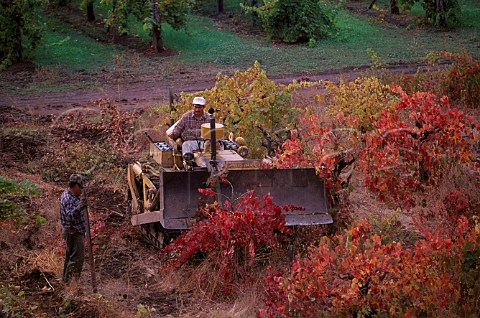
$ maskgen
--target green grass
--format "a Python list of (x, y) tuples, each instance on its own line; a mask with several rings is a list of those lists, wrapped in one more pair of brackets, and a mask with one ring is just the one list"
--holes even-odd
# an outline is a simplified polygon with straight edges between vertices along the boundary
[(40, 188), (35, 184), (27, 180), (24, 180), (18, 183), (14, 180), (0, 175), (0, 197), (7, 195), (35, 196), (39, 196), (42, 192)]
[[(12, 136), (30, 138), (37, 138), (41, 140), (47, 140), (47, 136), (46, 136), (40, 132), (39, 132), (37, 127), (23, 126), (14, 126), (10, 127), (6, 127), (0, 130), (0, 137), (8, 136)], [(2, 181), (1, 180), (1, 175), (0, 178), (0, 186)]]
[[(322, 72), (342, 68), (371, 65), (371, 61), (367, 50), (371, 49), (378, 54), (385, 63), (419, 62), (430, 51), (443, 51), (460, 52), (463, 47), (475, 57), (480, 57), (478, 48), (480, 21), (480, 5), (472, 0), (466, 0), (461, 3), (464, 14), (464, 26), (458, 31), (441, 32), (426, 28), (405, 29), (378, 22), (372, 22), (371, 18), (343, 11), (338, 16), (340, 34), (337, 38), (318, 41), (315, 48), (310, 48), (306, 45), (274, 45), (263, 37), (240, 37), (233, 33), (219, 28), (211, 19), (205, 17), (191, 16), (188, 30), (176, 31), (167, 25), (163, 25), (164, 45), (179, 52), (177, 56), (168, 58), (177, 62), (195, 65), (204, 65), (212, 63), (220, 67), (225, 66), (241, 69), (249, 68), (256, 59), (269, 74)], [(112, 57), (121, 53), (119, 48), (100, 43), (76, 31), (54, 19), (49, 19), (49, 30), (46, 34), (44, 44), (35, 51), (34, 59), (37, 64), (49, 66), (53, 65), (64, 66), (75, 70), (82, 69), (93, 69), (112, 65)], [(137, 21), (134, 31), (148, 42), (149, 36)], [(235, 2), (231, 0), (226, 7), (234, 13)]]
[(471, 54), (475, 53), (475, 37), (469, 32), (464, 35), (459, 35), (454, 32), (438, 32), (426, 30), (405, 30), (383, 24), (372, 24), (364, 17), (349, 13), (342, 12), (339, 17), (340, 37), (319, 41), (314, 49), (304, 45), (274, 45), (264, 39), (242, 39), (229, 32), (217, 30), (211, 20), (204, 18), (194, 17), (191, 24), (195, 26), (192, 36), (184, 31), (175, 31), (168, 27), (164, 28), (165, 44), (180, 52), (179, 59), (188, 63), (196, 64), (208, 62), (218, 64), (235, 66), (242, 69), (248, 67), (256, 60), (260, 61), (263, 68), (272, 73), (279, 73), (320, 72), (334, 69), (371, 64), (370, 57), (366, 50), (371, 49), (379, 54), (385, 63), (394, 63), (418, 61), (431, 51), (447, 50), (458, 53), (464, 46)]
[(44, 35), (43, 43), (33, 53), (33, 58), (36, 64), (46, 66), (54, 66), (67, 67), (74, 70), (99, 68), (112, 63), (113, 55), (119, 51), (110, 45), (100, 43), (89, 37), (72, 29), (72, 28), (50, 16), (47, 23), (47, 30)]
[(462, 29), (471, 30), (477, 33), (477, 40), (480, 33), (480, 3), (476, 0), (463, 0), (461, 6), (463, 26)]
[(39, 225), (45, 222), (45, 218), (34, 213), (29, 214), (22, 206), (15, 202), (15, 199), (23, 197), (34, 197), (42, 194), (42, 190), (35, 184), (27, 180), (25, 180), (18, 182), (14, 180), (0, 175), (0, 221), (2, 221), (2, 226), (7, 226), (7, 220), (11, 228), (20, 228), (29, 223), (33, 222)]

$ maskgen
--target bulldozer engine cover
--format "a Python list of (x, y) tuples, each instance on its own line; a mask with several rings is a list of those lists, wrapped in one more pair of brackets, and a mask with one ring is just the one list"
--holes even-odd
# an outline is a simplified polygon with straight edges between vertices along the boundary
[[(328, 205), (326, 199), (324, 183), (316, 174), (313, 168), (306, 169), (230, 170), (226, 178), (231, 184), (220, 183), (220, 189), (222, 201), (229, 200), (234, 205), (239, 202), (238, 198), (249, 190), (253, 190), (255, 196), (260, 197), (270, 194), (277, 205), (292, 205), (303, 209), (286, 212), (286, 225), (299, 225), (328, 224), (333, 222), (332, 218), (328, 211)], [(199, 200), (202, 196), (197, 189), (207, 187), (207, 181), (211, 176), (208, 171), (167, 171), (161, 173), (157, 186), (159, 193), (159, 211), (143, 213), (143, 215), (137, 215), (137, 224), (159, 221), (165, 229), (186, 229), (195, 223)]]

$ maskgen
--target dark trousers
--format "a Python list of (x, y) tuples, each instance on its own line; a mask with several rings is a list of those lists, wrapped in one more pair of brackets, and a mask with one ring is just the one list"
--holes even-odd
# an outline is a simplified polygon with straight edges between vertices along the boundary
[(64, 263), (63, 276), (63, 282), (69, 282), (72, 277), (80, 277), (81, 272), (83, 267), (85, 251), (84, 242), (84, 233), (78, 233), (76, 230), (63, 228), (62, 231), (62, 236), (66, 243), (65, 259)]

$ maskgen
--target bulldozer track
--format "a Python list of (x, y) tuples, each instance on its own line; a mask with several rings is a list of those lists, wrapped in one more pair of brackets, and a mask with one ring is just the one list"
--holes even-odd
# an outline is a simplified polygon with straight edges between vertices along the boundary
[(159, 221), (155, 223), (145, 224), (140, 226), (140, 232), (142, 236), (147, 243), (151, 245), (155, 248), (161, 250), (165, 246), (173, 241), (177, 237), (181, 234), (181, 230), (165, 230), (161, 225)]
[(155, 223), (149, 224), (145, 224), (140, 226), (140, 231), (143, 237), (146, 241), (157, 249), (162, 249), (165, 243), (165, 235), (162, 231), (157, 229), (157, 228), (162, 226), (157, 221), (158, 225)]

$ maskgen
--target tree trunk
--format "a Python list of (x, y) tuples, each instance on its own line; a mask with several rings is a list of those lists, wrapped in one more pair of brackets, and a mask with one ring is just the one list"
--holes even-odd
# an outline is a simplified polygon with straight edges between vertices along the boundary
[(95, 21), (94, 9), (93, 2), (89, 2), (87, 5), (86, 9), (87, 11), (87, 21), (91, 22), (94, 21)]
[(390, 2), (391, 14), (395, 14), (396, 15), (400, 14), (400, 11), (398, 5), (397, 0), (391, 0)]
[(154, 23), (153, 27), (152, 28), (152, 42), (153, 48), (155, 53), (159, 53), (163, 51), (164, 51), (162, 34), (161, 29), (161, 20), (159, 8), (158, 4), (158, 0), (152, 0), (152, 16)]
[(217, 0), (217, 14), (223, 13), (224, 11), (224, 1), (222, 0)]
[(15, 20), (15, 39), (14, 58), (15, 62), (21, 61), (23, 58), (22, 38), (21, 25), (20, 21), (20, 17), (16, 17)]
[[(252, 11), (252, 25), (255, 29), (257, 27), (258, 23), (258, 13), (254, 11), (253, 13)], [(253, 7), (257, 7), (258, 1), (259, 0), (252, 0), (251, 2), (251, 6)]]
[(442, 27), (447, 27), (445, 12), (445, 0), (436, 0), (436, 10), (439, 17), (439, 25)]
[[(117, 1), (114, 1), (112, 5), (112, 9), (111, 12), (114, 13), (115, 13), (115, 12)], [(111, 28), (111, 23), (108, 27), (106, 32), (109, 33)]]

